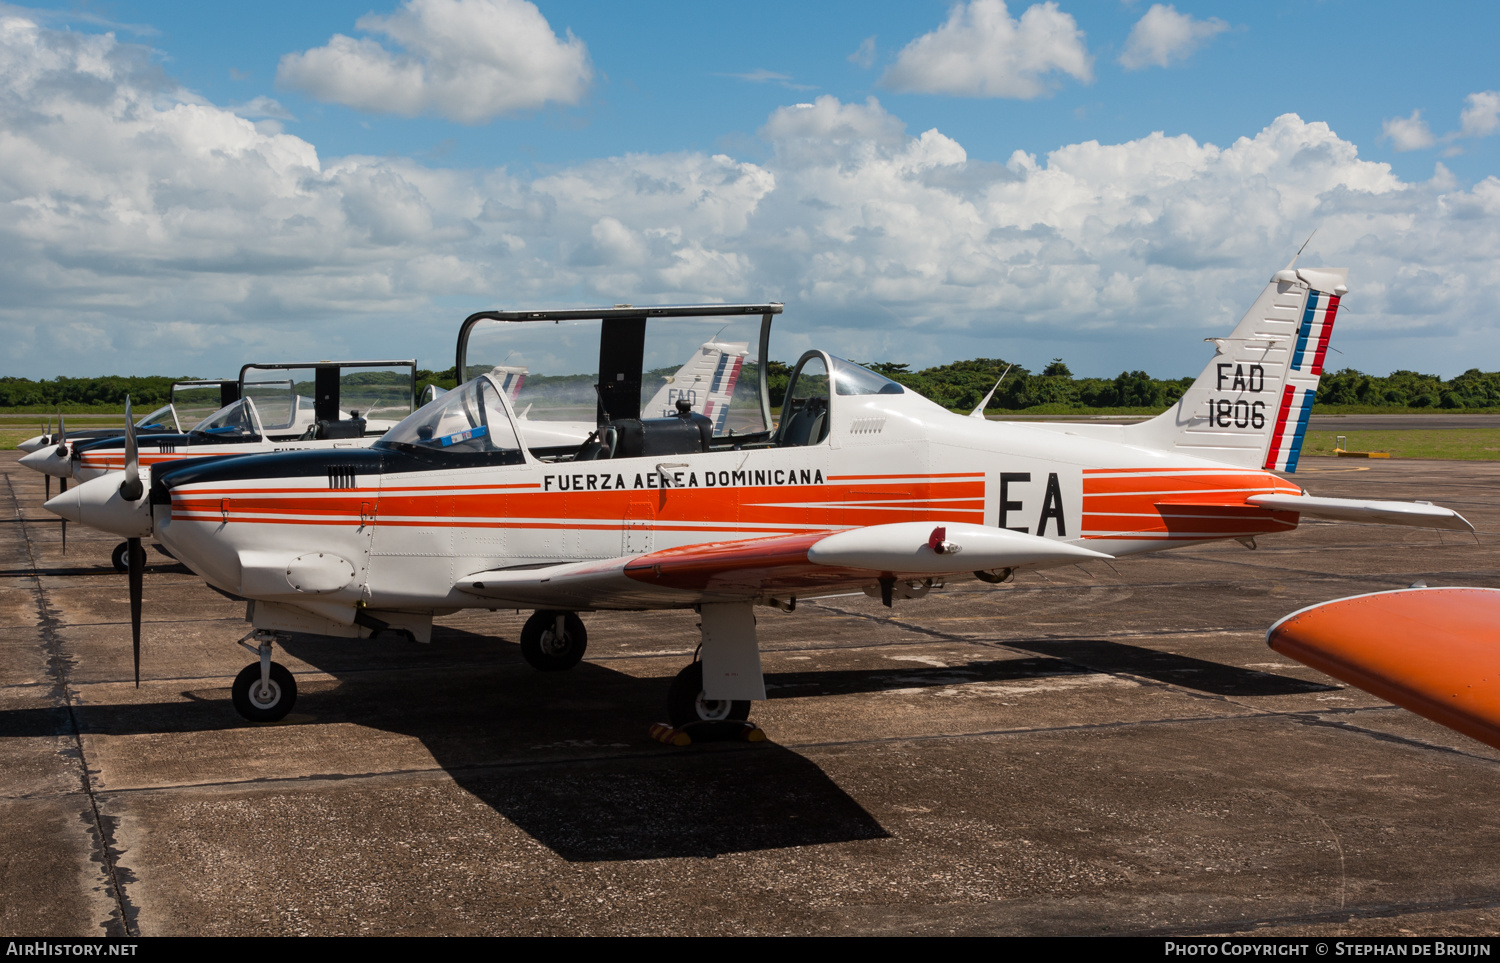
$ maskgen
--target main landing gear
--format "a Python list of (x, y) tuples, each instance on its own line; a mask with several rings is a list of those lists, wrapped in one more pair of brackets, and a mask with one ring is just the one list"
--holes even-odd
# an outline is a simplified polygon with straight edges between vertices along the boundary
[(667, 705), (669, 721), (672, 727), (679, 730), (696, 723), (743, 722), (748, 719), (751, 704), (749, 700), (712, 700), (705, 698), (703, 690), (703, 663), (696, 661), (677, 673), (668, 691)]
[[(704, 640), (715, 672), (733, 683), (724, 694), (765, 698), (751, 606), (748, 602), (702, 606)], [(668, 691), (667, 712), (673, 737), (690, 728), (694, 738), (765, 738), (748, 723), (752, 699), (709, 699), (704, 692), (705, 663), (696, 659), (673, 679)], [(537, 610), (527, 619), (520, 634), (521, 654), (537, 670), (553, 672), (571, 669), (581, 661), (587, 648), (587, 631), (575, 611)]]
[(531, 666), (542, 671), (561, 671), (573, 668), (582, 660), (587, 644), (587, 632), (577, 613), (538, 609), (527, 621), (523, 627), (520, 640), (522, 655)]
[[(271, 649), (276, 633), (258, 629), (239, 643), (258, 655), (260, 660), (245, 667), (237, 676), (232, 687), (232, 703), (241, 716), (252, 722), (273, 722), (282, 720), (291, 710), (297, 698), (296, 681), (288, 669), (270, 659)], [(257, 644), (253, 646), (249, 644), (248, 639), (254, 639)]]

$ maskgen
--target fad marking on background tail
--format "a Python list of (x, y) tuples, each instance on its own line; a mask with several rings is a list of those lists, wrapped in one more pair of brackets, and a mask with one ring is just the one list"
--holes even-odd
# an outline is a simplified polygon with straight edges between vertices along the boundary
[(1228, 338), (1212, 339), (1217, 353), (1176, 405), (1156, 418), (1126, 430), (1131, 442), (1159, 449), (1172, 450), (1239, 467), (1294, 471), (1317, 389), (1341, 297), (1346, 293), (1347, 269), (1287, 268), (1276, 273)]

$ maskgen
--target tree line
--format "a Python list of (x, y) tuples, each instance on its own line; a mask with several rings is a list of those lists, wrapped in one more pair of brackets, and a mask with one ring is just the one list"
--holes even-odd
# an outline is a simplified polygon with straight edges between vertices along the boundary
[[(870, 361), (866, 366), (953, 410), (971, 411), (1000, 379), (986, 411), (1065, 410), (1097, 408), (1165, 409), (1183, 395), (1193, 378), (1157, 379), (1142, 371), (1123, 371), (1113, 379), (1074, 377), (1062, 359), (1055, 359), (1038, 373), (999, 358), (978, 358), (912, 371), (907, 363)], [(1500, 373), (1471, 369), (1451, 379), (1403, 369), (1379, 377), (1348, 368), (1322, 376), (1316, 406), (1350, 406), (1402, 409), (1456, 409), (1500, 407)], [(137, 409), (166, 405), (173, 382), (194, 378), (162, 376), (32, 379), (0, 376), (0, 407), (118, 409), (129, 396)], [(791, 372), (789, 365), (773, 360), (766, 365), (772, 407), (780, 406)], [(430, 383), (449, 390), (456, 385), (456, 369), (417, 370), (418, 389)], [(751, 363), (741, 375), (752, 384), (759, 374)], [(392, 375), (372, 372), (366, 376), (380, 381)]]

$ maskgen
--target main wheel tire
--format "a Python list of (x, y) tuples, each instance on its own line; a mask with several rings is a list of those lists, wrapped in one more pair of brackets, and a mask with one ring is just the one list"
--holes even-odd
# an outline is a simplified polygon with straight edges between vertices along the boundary
[(669, 722), (675, 728), (682, 728), (694, 723), (742, 722), (748, 719), (750, 708), (750, 700), (709, 700), (704, 698), (703, 687), (703, 670), (701, 662), (694, 662), (678, 673), (669, 688), (667, 704)]
[(120, 542), (113, 550), (111, 554), (111, 562), (116, 571), (123, 573), (128, 572), (129, 568), (129, 542)]
[(291, 710), (297, 698), (296, 683), (291, 673), (279, 663), (271, 662), (269, 673), (269, 692), (265, 694), (260, 693), (261, 681), (260, 662), (247, 665), (237, 676), (232, 686), (232, 701), (235, 708), (245, 719), (254, 722), (274, 722), (284, 718)]
[[(582, 660), (587, 644), (587, 632), (581, 620), (574, 612), (561, 613), (553, 610), (537, 610), (526, 622), (521, 633), (521, 651), (526, 661), (539, 671), (561, 671), (570, 669)], [(563, 635), (559, 637), (556, 631), (556, 622), (559, 615), (563, 617)]]

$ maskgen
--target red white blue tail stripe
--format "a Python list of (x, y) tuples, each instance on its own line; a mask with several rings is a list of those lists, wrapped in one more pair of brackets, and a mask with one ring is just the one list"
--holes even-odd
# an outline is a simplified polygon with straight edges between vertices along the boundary
[(1284, 389), (1263, 468), (1295, 473), (1321, 375), (1340, 300), (1339, 296), (1313, 290), (1309, 292), (1290, 359), (1287, 382)]
[(1284, 388), (1282, 400), (1275, 424), (1264, 467), (1268, 470), (1295, 472), (1305, 431), (1310, 417), (1316, 394), (1316, 388), (1287, 384)]
[(1338, 296), (1312, 290), (1308, 297), (1290, 367), (1295, 371), (1304, 371), (1315, 376), (1321, 376), (1326, 354), (1340, 300)]
[(714, 434), (718, 435), (723, 434), (735, 386), (743, 365), (743, 356), (726, 354), (720, 356), (711, 384), (709, 395), (704, 407), (704, 415), (714, 421)]

